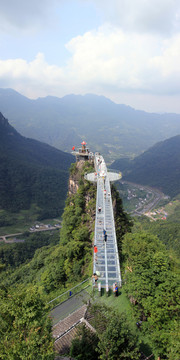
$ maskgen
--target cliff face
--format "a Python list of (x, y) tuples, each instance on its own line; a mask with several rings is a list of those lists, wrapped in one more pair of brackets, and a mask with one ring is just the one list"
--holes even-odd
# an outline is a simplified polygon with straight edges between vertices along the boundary
[[(83, 171), (83, 168), (87, 167), (85, 166), (91, 167), (89, 166), (94, 167), (94, 165), (93, 161), (89, 161), (85, 162), (82, 160), (81, 160), (72, 165), (72, 166), (70, 170), (70, 174), (68, 188), (68, 192), (69, 196), (76, 194), (79, 188), (79, 183), (82, 177), (82, 173), (85, 173), (85, 171)], [(84, 179), (81, 180), (84, 181)], [(92, 171), (94, 170), (93, 168)]]
[(69, 178), (68, 193), (70, 196), (76, 193), (79, 187), (78, 182), (77, 180), (76, 180), (72, 177)]
[[(79, 194), (83, 195), (83, 199), (84, 205), (83, 203), (84, 213), (83, 218), (87, 217), (86, 218), (88, 227), (90, 232), (94, 231), (94, 229), (92, 229), (92, 222), (93, 224), (95, 219), (96, 199), (96, 185), (85, 180), (84, 175), (87, 171), (89, 172), (93, 172), (94, 170), (94, 162), (92, 161), (86, 161), (81, 160), (72, 165), (72, 170), (71, 168), (70, 173), (68, 191), (69, 197), (72, 202), (74, 196)], [(88, 217), (86, 216), (89, 215)]]

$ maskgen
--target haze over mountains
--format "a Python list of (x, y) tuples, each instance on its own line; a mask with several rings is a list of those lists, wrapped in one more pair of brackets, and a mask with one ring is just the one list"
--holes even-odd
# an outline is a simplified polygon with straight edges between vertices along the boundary
[[(1, 169), (0, 182), (1, 206), (13, 210), (28, 208), (34, 201), (44, 212), (48, 206), (48, 211), (58, 213), (59, 209), (63, 208), (66, 195), (68, 175), (68, 170), (74, 159), (71, 155), (58, 150), (58, 148), (70, 153), (72, 145), (79, 145), (84, 138), (92, 151), (100, 151), (108, 161), (117, 158), (111, 167), (122, 171), (124, 180), (157, 187), (170, 196), (174, 196), (180, 193), (180, 134), (166, 140), (157, 143), (157, 140), (168, 138), (172, 135), (180, 133), (180, 114), (153, 114), (137, 111), (124, 105), (118, 105), (106, 98), (94, 95), (78, 96), (70, 95), (63, 98), (49, 97), (31, 100), (10, 89), (0, 89), (0, 110), (4, 111), (0, 116), (0, 151)], [(38, 141), (23, 137), (12, 127), (4, 117), (5, 113), (15, 128), (27, 137), (40, 139), (43, 143)], [(146, 150), (144, 153), (131, 160), (129, 158)], [(52, 148), (45, 143), (49, 143), (57, 148)]]
[(86, 140), (91, 151), (99, 151), (104, 155), (105, 159), (110, 161), (125, 156), (132, 157), (141, 153), (157, 142), (176, 135), (180, 133), (180, 114), (158, 114), (135, 110), (128, 106), (115, 104), (110, 100), (102, 96), (90, 95), (81, 96), (73, 95), (69, 95), (62, 98), (52, 97), (39, 98), (36, 100), (31, 100), (11, 89), (0, 89), (0, 111), (7, 117), (9, 121), (22, 135), (36, 139), (45, 142), (62, 150), (70, 152), (73, 145), (79, 145), (82, 140)]
[(176, 136), (156, 144), (142, 154), (137, 157), (134, 160), (122, 159), (117, 160), (110, 166), (115, 169), (119, 169), (123, 174), (123, 179), (136, 183), (147, 185), (158, 188), (164, 192), (172, 197), (180, 194), (180, 135)]
[(33, 203), (40, 209), (41, 218), (46, 218), (56, 216), (62, 213), (67, 192), (67, 188), (69, 173), (68, 171), (71, 163), (75, 160), (73, 156), (48, 145), (35, 140), (23, 137), (9, 124), (7, 119), (0, 113), (0, 208), (16, 212), (22, 209), (29, 209)]

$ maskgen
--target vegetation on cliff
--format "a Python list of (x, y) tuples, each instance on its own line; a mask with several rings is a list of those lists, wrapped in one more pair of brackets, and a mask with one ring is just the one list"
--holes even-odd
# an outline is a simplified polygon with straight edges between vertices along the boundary
[(73, 164), (70, 171), (70, 176), (71, 182), (78, 184), (75, 190), (69, 190), (69, 195), (66, 201), (66, 205), (64, 211), (60, 239), (60, 246), (63, 246), (64, 250), (64, 264), (66, 275), (69, 280), (82, 279), (90, 275), (92, 270), (92, 240), (93, 236), (95, 215), (96, 201), (95, 202), (96, 194), (96, 186), (84, 179), (84, 175), (88, 170), (89, 172), (94, 171), (93, 165), (88, 162), (83, 163), (79, 162), (78, 164)]

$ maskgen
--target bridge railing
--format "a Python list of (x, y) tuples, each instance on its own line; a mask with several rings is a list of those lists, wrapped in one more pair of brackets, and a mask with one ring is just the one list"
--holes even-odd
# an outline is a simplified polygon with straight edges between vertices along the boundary
[(52, 308), (54, 308), (59, 305), (65, 301), (66, 301), (83, 290), (87, 289), (91, 285), (92, 287), (92, 280), (91, 278), (87, 278), (87, 279), (73, 287), (69, 289), (65, 292), (61, 294), (47, 303), (52, 305)]

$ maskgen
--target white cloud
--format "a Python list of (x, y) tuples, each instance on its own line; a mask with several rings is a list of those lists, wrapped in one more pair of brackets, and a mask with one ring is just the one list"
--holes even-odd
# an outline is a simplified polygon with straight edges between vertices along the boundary
[(46, 62), (42, 53), (39, 53), (33, 61), (28, 62), (22, 59), (12, 59), (0, 61), (0, 79), (4, 87), (12, 87), (18, 91), (22, 91), (26, 96), (34, 97), (47, 95), (52, 94), (52, 90), (56, 91), (59, 86), (63, 85), (65, 82), (63, 70), (59, 67), (54, 65), (50, 65)]
[(43, 54), (39, 53), (33, 61), (29, 62), (23, 59), (0, 60), (0, 80), (4, 87), (11, 87), (21, 92), (25, 95), (34, 98), (40, 96), (51, 95), (62, 96), (69, 93), (79, 93), (83, 94), (89, 92), (106, 95), (117, 100), (118, 94), (131, 94), (131, 98), (143, 93), (151, 96), (151, 100), (156, 93), (160, 96), (176, 95), (180, 94), (180, 70), (179, 66), (180, 50), (180, 35), (176, 34), (165, 40), (160, 36), (153, 36), (150, 34), (145, 34), (137, 33), (133, 34), (124, 32), (119, 28), (108, 25), (104, 25), (97, 30), (87, 32), (82, 36), (78, 36), (70, 40), (66, 46), (70, 54), (68, 62), (63, 68), (55, 65), (49, 65), (46, 61)]
[[(131, 90), (168, 93), (168, 86), (164, 87), (166, 80), (168, 84), (172, 77), (175, 81), (174, 76), (178, 79), (180, 72), (179, 64), (180, 52), (180, 35), (174, 35), (172, 38), (165, 41), (160, 37), (144, 34), (134, 34), (126, 33), (119, 29), (111, 26), (104, 26), (95, 31), (86, 33), (71, 40), (67, 45), (67, 49), (73, 54), (69, 62), (69, 72), (72, 78), (85, 83), (87, 82), (109, 86), (113, 86), (115, 91), (131, 91)], [(178, 93), (180, 90), (180, 82), (178, 86), (177, 81), (175, 87)]]
[(172, 75), (172, 74), (176, 74), (180, 73), (180, 33), (172, 38), (164, 41), (162, 45), (162, 54), (158, 56), (154, 56), (151, 60), (150, 58), (150, 64), (154, 67), (158, 69), (163, 77), (166, 78)]

